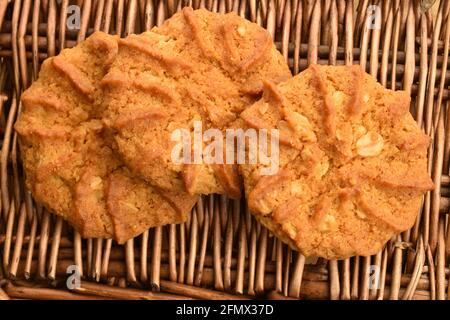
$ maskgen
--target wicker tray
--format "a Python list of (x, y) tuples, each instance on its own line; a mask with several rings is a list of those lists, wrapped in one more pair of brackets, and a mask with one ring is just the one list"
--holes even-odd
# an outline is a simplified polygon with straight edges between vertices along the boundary
[[(438, 1), (429, 9), (434, 1), (392, 0), (383, 1), (305, 0), (203, 0), (193, 1), (111, 0), (85, 1), (51, 0), (0, 0), (0, 113), (1, 156), (0, 275), (0, 298), (67, 299), (119, 298), (168, 299), (184, 297), (222, 299), (251, 297), (259, 294), (269, 298), (350, 299), (444, 299), (450, 296), (449, 276), (450, 234), (448, 215), (450, 204), (450, 119), (447, 115), (450, 78), (448, 62), (450, 35), (450, 1)], [(429, 152), (429, 168), (437, 188), (424, 197), (423, 207), (413, 228), (389, 242), (383, 251), (371, 257), (357, 257), (340, 261), (306, 259), (274, 238), (250, 216), (243, 202), (216, 195), (202, 198), (185, 224), (152, 229), (121, 247), (111, 240), (90, 239), (84, 240), (63, 221), (35, 204), (24, 187), (16, 136), (12, 127), (20, 108), (20, 94), (35, 79), (42, 60), (83, 39), (96, 29), (123, 36), (144, 31), (161, 23), (184, 5), (202, 6), (214, 11), (235, 11), (269, 30), (294, 73), (301, 71), (310, 63), (331, 64), (360, 64), (388, 88), (408, 90), (412, 96), (411, 112), (424, 131), (433, 138)], [(82, 272), (81, 287), (69, 291), (66, 286), (67, 268), (76, 264)], [(74, 4), (80, 7), (80, 29), (72, 30), (67, 29), (67, 9)], [(379, 29), (369, 27), (373, 11), (371, 5), (379, 5), (381, 24)]]

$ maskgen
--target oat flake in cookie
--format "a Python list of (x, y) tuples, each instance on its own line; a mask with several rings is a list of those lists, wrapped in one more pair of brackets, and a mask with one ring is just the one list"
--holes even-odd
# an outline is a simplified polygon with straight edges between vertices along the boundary
[(329, 259), (340, 259), (355, 255), (367, 256), (377, 253), (389, 239), (395, 235), (412, 227), (420, 209), (423, 194), (434, 186), (427, 172), (427, 148), (430, 140), (420, 129), (409, 112), (410, 98), (405, 92), (387, 90), (358, 66), (335, 67), (313, 65), (299, 75), (279, 85), (265, 83), (263, 98), (241, 114), (241, 118), (247, 126), (255, 128), (278, 128), (280, 133), (280, 169), (277, 174), (270, 176), (260, 176), (261, 165), (241, 165), (249, 207), (260, 221), (283, 240), (307, 256), (319, 256)]
[(116, 140), (119, 152), (130, 169), (154, 185), (164, 189), (195, 194), (221, 193), (236, 198), (240, 196), (241, 185), (236, 166), (216, 164), (176, 164), (172, 159), (172, 150), (176, 143), (170, 138), (175, 129), (182, 128), (193, 131), (195, 122), (201, 122), (203, 132), (212, 127), (223, 132), (230, 126), (244, 108), (257, 101), (262, 90), (263, 79), (277, 83), (291, 77), (289, 69), (282, 56), (276, 49), (268, 31), (232, 13), (224, 14), (213, 13), (203, 9), (195, 11), (187, 7), (164, 22), (162, 26), (140, 35), (131, 35), (120, 41), (118, 57), (103, 81), (107, 95), (108, 120), (111, 127), (117, 133)]
[(36, 200), (71, 223), (84, 237), (92, 237), (115, 238), (120, 244), (151, 227), (185, 221), (187, 214), (195, 203), (197, 198), (168, 192), (162, 193), (129, 173), (112, 151), (111, 145), (113, 141), (104, 127), (102, 119), (103, 111), (101, 107), (103, 98), (100, 82), (117, 55), (117, 38), (98, 32), (74, 48), (63, 50), (58, 56), (47, 59), (43, 64), (38, 79), (22, 95), (22, 111), (15, 126), (20, 138), (20, 144), (27, 185)]

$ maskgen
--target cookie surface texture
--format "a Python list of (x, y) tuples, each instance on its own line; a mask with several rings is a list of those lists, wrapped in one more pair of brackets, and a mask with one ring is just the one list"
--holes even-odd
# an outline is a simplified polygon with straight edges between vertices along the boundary
[(98, 31), (74, 48), (64, 50), (57, 56), (44, 61), (38, 79), (22, 95), (22, 110), (14, 128), (18, 132), (27, 186), (37, 201), (41, 203), (49, 210), (61, 216), (76, 228), (83, 237), (115, 238), (120, 244), (151, 227), (185, 221), (187, 213), (195, 203), (196, 197), (181, 197), (175, 193), (163, 193), (152, 187), (142, 180), (133, 176), (114, 153), (111, 146), (114, 142), (104, 125), (103, 118), (103, 95), (101, 87), (101, 81), (116, 57), (118, 49), (118, 39)]
[(433, 184), (427, 172), (427, 150), (430, 140), (419, 128), (409, 112), (410, 98), (405, 92), (387, 90), (358, 66), (341, 66), (337, 67), (312, 65), (302, 73), (281, 84), (265, 83), (263, 98), (242, 113), (241, 118), (248, 127), (258, 129), (278, 129), (280, 145), (279, 152), (279, 169), (275, 175), (261, 175), (262, 164), (240, 166), (250, 210), (266, 226), (283, 240), (307, 256), (318, 256), (330, 259), (339, 259), (356, 255), (367, 256), (377, 253), (389, 239), (395, 235), (412, 227), (420, 210), (423, 193), (433, 188)]

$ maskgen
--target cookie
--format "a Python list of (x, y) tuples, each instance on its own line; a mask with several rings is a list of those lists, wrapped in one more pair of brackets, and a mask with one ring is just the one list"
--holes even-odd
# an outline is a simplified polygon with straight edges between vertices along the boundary
[(279, 167), (274, 175), (262, 175), (260, 170), (268, 165), (261, 161), (254, 165), (240, 165), (250, 211), (271, 231), (306, 256), (318, 256), (330, 259), (341, 259), (356, 255), (367, 256), (377, 253), (389, 239), (395, 235), (412, 227), (419, 211), (424, 193), (434, 187), (427, 171), (427, 150), (430, 140), (420, 129), (409, 112), (410, 98), (405, 91), (388, 91), (358, 66), (324, 66), (312, 65), (302, 73), (281, 84), (265, 83), (263, 98), (244, 111), (240, 116), (244, 126), (257, 129), (277, 129), (279, 140)]
[(118, 49), (117, 38), (98, 32), (74, 48), (63, 50), (58, 56), (47, 59), (43, 64), (38, 79), (22, 95), (22, 110), (15, 125), (15, 129), (19, 135), (20, 146), (26, 178), (26, 184), (36, 200), (53, 212), (61, 216), (76, 228), (83, 237), (115, 238), (120, 244), (151, 227), (185, 221), (188, 213), (196, 201), (196, 197), (179, 195), (172, 192), (162, 192), (132, 175), (113, 151), (112, 145), (114, 141), (102, 121), (103, 111), (103, 95), (101, 87), (101, 81), (116, 57)]
[[(192, 194), (208, 194), (215, 193), (226, 194), (234, 198), (240, 197), (241, 185), (236, 166), (195, 160), (192, 154), (187, 156), (187, 161), (174, 161), (173, 156), (178, 143), (176, 129), (185, 129), (193, 146), (195, 124), (201, 124), (201, 134), (210, 129), (215, 129), (225, 134), (225, 129), (236, 120), (243, 109), (259, 99), (263, 83), (266, 79), (276, 83), (292, 76), (282, 56), (276, 49), (268, 32), (262, 28), (232, 13), (225, 14), (213, 13), (203, 9), (196, 10), (186, 7), (159, 27), (140, 35), (131, 35), (120, 41), (118, 55), (109, 72), (102, 81), (105, 87), (108, 125), (114, 130), (119, 153), (132, 171), (159, 188)], [(210, 141), (203, 139), (199, 144), (205, 152)]]

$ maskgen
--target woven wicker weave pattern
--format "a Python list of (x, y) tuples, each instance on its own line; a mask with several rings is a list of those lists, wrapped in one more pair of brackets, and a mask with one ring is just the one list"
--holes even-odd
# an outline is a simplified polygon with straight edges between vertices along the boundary
[[(2, 95), (0, 100), (2, 148), (1, 152), (0, 279), (0, 297), (31, 298), (83, 299), (90, 295), (117, 298), (161, 299), (183, 297), (222, 299), (270, 293), (269, 298), (394, 299), (444, 299), (450, 296), (449, 274), (450, 234), (448, 215), (450, 204), (449, 162), (450, 158), (450, 119), (447, 115), (450, 79), (448, 64), (450, 36), (450, 1), (439, 1), (435, 16), (428, 9), (433, 1), (405, 0), (363, 0), (356, 3), (351, 0), (240, 0), (155, 1), (149, 0), (34, 0), (0, 0), (0, 88)], [(433, 138), (429, 152), (429, 169), (437, 187), (424, 198), (423, 208), (413, 228), (389, 242), (383, 251), (371, 257), (357, 257), (341, 261), (309, 261), (277, 240), (258, 224), (245, 208), (244, 201), (232, 200), (222, 196), (203, 197), (196, 206), (188, 222), (150, 230), (121, 247), (110, 240), (90, 239), (84, 240), (64, 222), (33, 202), (30, 194), (25, 190), (16, 135), (12, 127), (20, 108), (20, 94), (36, 77), (42, 60), (59, 52), (62, 48), (71, 47), (97, 29), (122, 36), (147, 30), (161, 23), (185, 5), (203, 7), (220, 12), (235, 11), (240, 15), (267, 28), (295, 74), (311, 63), (328, 64), (360, 64), (387, 88), (408, 90), (412, 96), (411, 112), (424, 131)], [(67, 266), (76, 264), (81, 268), (84, 280), (80, 289), (69, 293), (65, 288)], [(67, 8), (74, 4), (81, 9), (80, 30), (67, 29)], [(368, 29), (370, 5), (379, 5), (382, 29)], [(371, 270), (380, 270), (379, 286), (372, 287)]]

